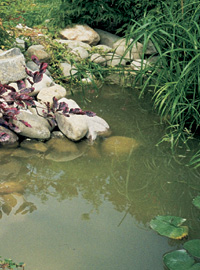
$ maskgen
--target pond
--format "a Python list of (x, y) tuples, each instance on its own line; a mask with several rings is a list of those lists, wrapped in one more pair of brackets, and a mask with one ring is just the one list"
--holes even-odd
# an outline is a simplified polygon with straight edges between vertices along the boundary
[[(0, 183), (4, 182), (13, 183), (18, 187), (12, 193), (0, 195), (0, 248), (0, 255), (5, 258), (12, 258), (15, 262), (25, 261), (27, 270), (117, 270), (163, 270), (162, 254), (182, 247), (183, 241), (170, 240), (161, 236), (149, 228), (149, 221), (157, 215), (176, 215), (187, 219), (186, 223), (189, 227), (189, 239), (200, 238), (199, 224), (199, 210), (192, 205), (192, 199), (200, 192), (200, 172), (184, 165), (192, 152), (181, 146), (173, 156), (168, 144), (157, 145), (158, 141), (164, 134), (166, 126), (160, 123), (159, 118), (152, 109), (151, 101), (148, 96), (138, 99), (138, 90), (123, 89), (115, 85), (105, 85), (99, 94), (92, 90), (87, 95), (87, 105), (80, 94), (74, 94), (73, 99), (84, 109), (93, 111), (108, 122), (112, 130), (111, 136), (129, 137), (138, 142), (138, 146), (125, 154), (115, 153), (111, 155), (104, 148), (106, 138), (99, 139), (92, 145), (84, 141), (73, 143), (72, 149), (76, 148), (82, 154), (78, 155), (72, 150), (66, 156), (64, 139), (55, 139), (51, 145), (51, 151), (44, 152), (43, 148), (32, 150), (26, 148), (8, 149), (0, 149), (1, 162), (0, 166), (1, 174)], [(193, 149), (199, 147), (198, 142), (193, 141)]]

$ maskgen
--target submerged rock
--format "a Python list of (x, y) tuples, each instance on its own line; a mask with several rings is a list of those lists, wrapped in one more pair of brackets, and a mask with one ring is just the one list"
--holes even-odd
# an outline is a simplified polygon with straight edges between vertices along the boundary
[(23, 141), (20, 145), (21, 147), (26, 149), (33, 150), (40, 152), (44, 152), (43, 153), (47, 151), (48, 148), (47, 148), (46, 144), (40, 141), (27, 139)]
[(16, 192), (18, 193), (22, 193), (24, 189), (22, 185), (21, 184), (16, 182), (11, 181), (9, 182), (4, 182), (0, 183), (0, 194), (8, 194)]
[(106, 139), (105, 140), (102, 144), (102, 151), (108, 155), (113, 156), (118, 156), (127, 155), (131, 154), (132, 151), (136, 149), (140, 146), (140, 143), (136, 140), (132, 138), (120, 136), (113, 136)]
[(47, 154), (45, 156), (46, 159), (51, 160), (58, 162), (64, 162), (68, 161), (73, 160), (83, 155), (83, 151), (81, 151), (77, 148), (76, 143), (73, 142), (69, 140), (65, 137), (66, 138), (53, 138), (49, 140), (46, 144), (46, 145), (48, 148)]

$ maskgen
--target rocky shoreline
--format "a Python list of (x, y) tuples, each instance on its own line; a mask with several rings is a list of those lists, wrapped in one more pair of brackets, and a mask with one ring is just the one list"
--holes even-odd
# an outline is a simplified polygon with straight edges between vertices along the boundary
[[(143, 45), (138, 42), (134, 44), (129, 52), (125, 54), (127, 47), (126, 40), (114, 35), (99, 29), (92, 29), (86, 25), (76, 25), (73, 27), (67, 27), (60, 32), (60, 38), (52, 41), (56, 43), (63, 44), (77, 60), (88, 58), (93, 62), (100, 65), (107, 66), (130, 65), (133, 70), (139, 70), (142, 65), (149, 65), (148, 61), (141, 61), (141, 55), (143, 51)], [(35, 99), (36, 108), (29, 106), (25, 109), (20, 109), (20, 112), (12, 122), (21, 130), (17, 133), (9, 130), (10, 139), (0, 144), (3, 145), (16, 145), (19, 141), (23, 141), (20, 138), (43, 141), (47, 141), (53, 136), (55, 125), (52, 125), (44, 116), (47, 109), (46, 104), (48, 103), (52, 106), (54, 96), (58, 101), (58, 103), (64, 102), (68, 105), (69, 109), (81, 109), (75, 101), (67, 98), (68, 94), (68, 89), (54, 82), (48, 69), (43, 76), (43, 80), (34, 85), (34, 91), (29, 94)], [(7, 51), (0, 51), (0, 83), (7, 84), (19, 91), (16, 81), (24, 80), (27, 87), (31, 87), (29, 77), (25, 71), (25, 66), (34, 71), (38, 69), (37, 65), (32, 61), (28, 61), (32, 55), (36, 55), (40, 62), (48, 62), (51, 57), (47, 52), (44, 46), (40, 44), (30, 46), (23, 55), (19, 47), (25, 48), (25, 39), (19, 37), (16, 41), (17, 47), (11, 49)], [(75, 142), (86, 139), (92, 142), (99, 136), (110, 136), (111, 130), (108, 123), (99, 116), (77, 115), (72, 113), (69, 118), (58, 112), (54, 116), (61, 137), (64, 136), (70, 140)], [(76, 74), (77, 70), (69, 61), (60, 63), (60, 67), (64, 76), (69, 77)], [(152, 55), (156, 53), (155, 48), (150, 43), (146, 49), (146, 55)], [(24, 31), (31, 28), (20, 25), (16, 26)], [(88, 76), (81, 81), (91, 82), (93, 78)], [(0, 131), (5, 132), (9, 131), (4, 126), (0, 126)], [(32, 126), (30, 128), (23, 124), (24, 120)]]

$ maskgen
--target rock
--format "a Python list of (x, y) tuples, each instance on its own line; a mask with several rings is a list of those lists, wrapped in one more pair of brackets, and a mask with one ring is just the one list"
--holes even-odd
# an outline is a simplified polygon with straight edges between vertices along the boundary
[(100, 65), (105, 66), (107, 64), (106, 59), (106, 58), (101, 56), (99, 53), (94, 53), (96, 54), (92, 54), (90, 59), (91, 61)]
[(3, 162), (1, 162), (0, 167), (1, 176), (1, 180), (0, 182), (5, 179), (7, 180), (8, 179), (11, 177), (13, 178), (14, 177), (18, 177), (19, 173), (21, 169), (22, 164), (18, 160), (12, 159), (11, 158), (6, 162), (3, 158)]
[(147, 62), (144, 58), (144, 60), (139, 59), (135, 59), (137, 60), (132, 61), (130, 65), (132, 69), (137, 71), (141, 70), (141, 66), (144, 70), (147, 66), (149, 66), (148, 60)]
[(25, 60), (24, 56), (21, 52), (19, 48), (13, 48), (11, 49), (2, 53), (0, 53), (0, 82), (3, 84), (7, 84), (10, 82), (15, 82), (15, 81), (24, 79), (26, 77), (25, 66)]
[(63, 75), (67, 77), (73, 75), (77, 73), (78, 71), (75, 67), (68, 63), (67, 63), (63, 62), (65, 63), (60, 63), (60, 67), (63, 73)]
[(88, 125), (86, 120), (84, 117), (84, 115), (79, 115), (71, 114), (70, 117), (67, 117), (59, 113), (55, 113), (57, 123), (60, 130), (65, 136), (71, 140), (76, 141), (78, 141), (83, 138), (87, 134), (88, 130)]
[(46, 144), (40, 141), (27, 139), (23, 141), (22, 142), (20, 145), (21, 148), (29, 149), (30, 150), (34, 150), (38, 152), (42, 152), (42, 153), (46, 152), (48, 148), (47, 148)]
[(157, 51), (154, 45), (150, 39), (147, 45), (147, 50), (146, 48), (145, 54), (150, 55), (157, 54)]
[(116, 54), (110, 53), (109, 53), (105, 56), (107, 63), (107, 65), (110, 66), (125, 65), (126, 65), (126, 61), (123, 59), (120, 58), (122, 57)]
[(137, 149), (140, 145), (140, 143), (136, 140), (135, 139), (121, 136), (111, 136), (113, 137), (106, 138), (104, 142), (102, 144), (102, 153), (103, 151), (106, 155), (113, 156), (121, 156), (126, 155), (128, 156), (133, 150)]
[[(17, 126), (18, 126), (20, 130), (19, 134), (26, 137), (30, 138), (41, 139), (41, 140), (50, 138), (50, 134), (49, 125), (48, 121), (43, 118), (33, 114), (29, 111), (23, 111), (21, 110), (19, 114), (16, 116), (17, 120), (13, 120), (13, 123)], [(27, 127), (19, 120), (22, 120), (28, 122), (31, 126), (32, 127)]]
[(102, 52), (104, 53), (111, 52), (112, 51), (112, 47), (107, 46), (102, 44), (100, 44), (93, 47), (93, 48), (97, 49)]
[(88, 134), (87, 132), (86, 136), (90, 141), (94, 141), (97, 137), (98, 136), (109, 136), (111, 133), (110, 128), (108, 124), (105, 120), (100, 117), (96, 116), (92, 117), (90, 117), (86, 115), (85, 118), (88, 125)]
[[(126, 39), (124, 38), (117, 41), (113, 44), (113, 48), (115, 49), (115, 53), (121, 56), (122, 56), (128, 60), (131, 60), (140, 59), (142, 54), (143, 49), (143, 45), (141, 43), (137, 42), (133, 44), (132, 45), (133, 40), (131, 39), (127, 45)], [(130, 50), (126, 53), (125, 53), (128, 47), (129, 46), (130, 46)]]
[(1, 141), (0, 139), (0, 145), (7, 146), (9, 145), (10, 146), (16, 147), (18, 144), (18, 139), (19, 139), (17, 135), (15, 133), (8, 129), (2, 126), (0, 126), (0, 133), (4, 132), (9, 135), (8, 139), (4, 141)]
[(75, 48), (70, 52), (73, 54), (77, 57), (77, 61), (79, 59), (87, 59), (89, 56), (88, 51), (85, 49), (81, 47), (77, 47)]
[(28, 107), (28, 108), (31, 113), (36, 115), (43, 119), (46, 119), (46, 120), (48, 124), (47, 128), (51, 131), (55, 128), (55, 121), (53, 121), (49, 116), (47, 121), (46, 115), (48, 113), (47, 106), (43, 104), (39, 103), (41, 102), (34, 101), (34, 102), (36, 106), (36, 108), (29, 106)]
[(48, 151), (46, 155), (45, 156), (46, 159), (55, 161), (60, 162), (64, 162), (68, 161), (73, 160), (81, 156), (82, 156), (83, 152), (79, 151), (75, 143), (69, 140), (65, 137), (66, 138), (53, 138), (49, 140), (46, 144), (48, 148)]
[(64, 134), (62, 132), (58, 131), (53, 131), (51, 134), (51, 138), (65, 138)]
[(12, 157), (16, 157), (21, 159), (22, 158), (29, 158), (37, 155), (39, 153), (35, 150), (33, 150), (22, 148), (16, 148), (12, 153), (11, 155)]
[(18, 193), (22, 193), (24, 189), (22, 185), (20, 183), (9, 181), (11, 182), (4, 182), (0, 183), (0, 194), (8, 194), (16, 192)]
[(36, 106), (36, 108), (34, 107), (28, 106), (29, 111), (32, 113), (41, 117), (45, 117), (45, 114), (48, 113), (47, 106), (43, 104), (39, 103), (41, 102), (34, 101), (34, 102)]
[(54, 85), (50, 87), (44, 88), (39, 92), (39, 94), (37, 96), (38, 101), (42, 102), (43, 103), (49, 102), (51, 106), (53, 103), (53, 97), (56, 97), (58, 99), (65, 97), (67, 92), (65, 88), (57, 84)]
[[(26, 67), (32, 71), (39, 71), (39, 66), (32, 61), (28, 61), (26, 64)], [(45, 73), (48, 77), (51, 77), (51, 75), (49, 71), (47, 69)], [(44, 80), (44, 77), (43, 78)]]
[(50, 58), (50, 56), (45, 50), (44, 46), (42, 45), (33, 45), (29, 47), (26, 52), (26, 55), (31, 58), (32, 55), (36, 55), (41, 62), (48, 62)]
[(17, 38), (16, 39), (15, 45), (20, 47), (24, 49), (25, 49), (25, 41), (23, 39)]
[[(51, 78), (45, 74), (43, 74), (43, 79), (39, 82), (34, 84), (34, 91), (29, 94), (31, 96), (35, 96), (44, 88), (50, 87), (55, 85), (55, 84)], [(25, 80), (26, 86), (27, 87), (31, 87), (31, 85), (27, 79)], [(29, 78), (32, 80), (32, 79), (30, 76)]]
[(72, 99), (62, 98), (61, 100), (60, 98), (58, 102), (61, 103), (59, 102), (64, 102), (68, 105), (69, 109), (78, 108), (80, 108), (78, 104), (73, 100)]
[(120, 37), (116, 35), (110, 33), (106, 31), (100, 30), (102, 29), (95, 29), (97, 28), (93, 29), (99, 34), (100, 38), (100, 44), (105, 45), (111, 48), (112, 48), (114, 43), (118, 40), (120, 39)]
[(56, 39), (55, 40), (55, 41), (61, 44), (62, 44), (66, 45), (69, 49), (73, 50), (75, 48), (80, 47), (86, 49), (88, 51), (90, 51), (92, 47), (88, 44), (81, 41), (75, 40), (70, 40), (58, 39), (60, 40)]
[(87, 25), (81, 25), (77, 24), (73, 26), (69, 26), (62, 30), (60, 33), (63, 38), (70, 40), (75, 40), (84, 42), (90, 45), (95, 45), (99, 42), (100, 38), (99, 34)]

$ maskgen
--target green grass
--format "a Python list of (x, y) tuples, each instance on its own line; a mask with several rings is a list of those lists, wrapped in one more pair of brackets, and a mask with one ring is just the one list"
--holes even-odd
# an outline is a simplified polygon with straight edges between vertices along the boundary
[(162, 6), (164, 10), (157, 10), (157, 15), (146, 14), (139, 22), (133, 21), (126, 34), (127, 41), (134, 37), (134, 42), (141, 41), (144, 43), (144, 51), (150, 39), (157, 50), (157, 61), (151, 67), (137, 74), (135, 84), (138, 82), (143, 83), (141, 86), (141, 96), (151, 86), (153, 89), (153, 97), (154, 105), (163, 120), (167, 121), (169, 125), (169, 131), (162, 140), (170, 142), (173, 149), (179, 143), (180, 139), (186, 142), (190, 138), (198, 135), (200, 120), (200, 30), (199, 23), (200, 5), (199, 1), (192, 1), (182, 7), (180, 2), (179, 8), (174, 4), (168, 5), (163, 2)]

